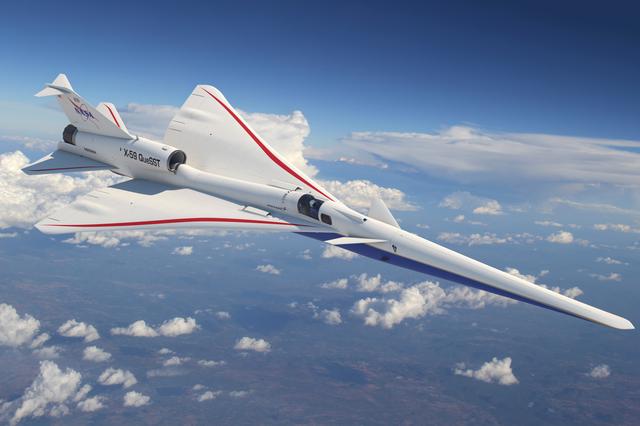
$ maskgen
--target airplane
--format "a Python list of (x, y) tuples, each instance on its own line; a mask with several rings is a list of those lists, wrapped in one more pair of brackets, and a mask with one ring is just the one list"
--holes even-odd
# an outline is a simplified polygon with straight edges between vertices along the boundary
[(366, 215), (348, 207), (277, 152), (247, 124), (219, 90), (209, 85), (197, 85), (168, 126), (162, 143), (130, 133), (113, 103), (102, 102), (95, 108), (75, 92), (66, 76), (61, 74), (35, 96), (55, 96), (70, 122), (64, 129), (57, 150), (22, 169), (29, 175), (107, 170), (130, 179), (103, 189), (97, 189), (38, 222), (36, 228), (47, 234), (99, 231), (201, 228), (291, 232), (316, 239), (370, 258), (566, 314), (616, 329), (634, 329), (633, 324), (626, 319), (570, 298), (470, 258), (402, 229), (382, 200), (374, 199)]

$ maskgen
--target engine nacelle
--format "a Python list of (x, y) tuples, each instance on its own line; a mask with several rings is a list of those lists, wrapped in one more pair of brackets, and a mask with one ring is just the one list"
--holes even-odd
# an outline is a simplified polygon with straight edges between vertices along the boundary
[(139, 176), (141, 171), (156, 172), (169, 172), (174, 173), (180, 165), (186, 163), (187, 156), (183, 151), (171, 146), (140, 137), (128, 140), (79, 131), (74, 125), (68, 125), (63, 132), (63, 142), (58, 148), (112, 165), (124, 174), (134, 177)]

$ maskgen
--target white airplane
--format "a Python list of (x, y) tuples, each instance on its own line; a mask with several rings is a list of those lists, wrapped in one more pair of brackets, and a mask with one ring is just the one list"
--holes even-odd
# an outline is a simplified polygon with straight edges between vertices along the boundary
[(104, 189), (95, 190), (37, 223), (36, 227), (44, 233), (53, 234), (89, 231), (152, 230), (171, 228), (206, 228), (292, 232), (311, 237), (374, 259), (553, 310), (617, 329), (634, 329), (632, 323), (626, 319), (567, 297), (472, 259), (401, 229), (382, 200), (374, 199), (366, 216), (348, 207), (280, 155), (250, 127), (215, 87), (198, 84), (170, 124), (161, 143), (129, 133), (113, 103), (101, 103), (95, 108), (75, 92), (63, 73), (35, 96), (56, 96), (70, 123), (65, 129), (57, 150), (23, 169), (26, 174), (39, 174), (107, 170), (131, 179)]

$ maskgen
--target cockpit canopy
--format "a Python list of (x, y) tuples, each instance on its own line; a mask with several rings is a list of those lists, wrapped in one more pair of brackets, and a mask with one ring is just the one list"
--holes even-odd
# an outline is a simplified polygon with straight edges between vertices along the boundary
[(312, 218), (319, 221), (319, 212), (320, 208), (324, 202), (315, 198), (309, 194), (305, 194), (299, 198), (297, 205), (298, 211), (299, 213)]

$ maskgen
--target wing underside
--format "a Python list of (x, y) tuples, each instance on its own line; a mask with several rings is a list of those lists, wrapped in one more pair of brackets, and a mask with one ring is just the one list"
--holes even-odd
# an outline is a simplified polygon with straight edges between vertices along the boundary
[(260, 231), (319, 232), (323, 230), (314, 226), (273, 217), (269, 213), (243, 206), (193, 190), (173, 187), (141, 180), (134, 179), (106, 188), (93, 191), (60, 210), (53, 213), (38, 223), (36, 227), (44, 233), (53, 234), (93, 231), (174, 229), (175, 228), (211, 228)]

